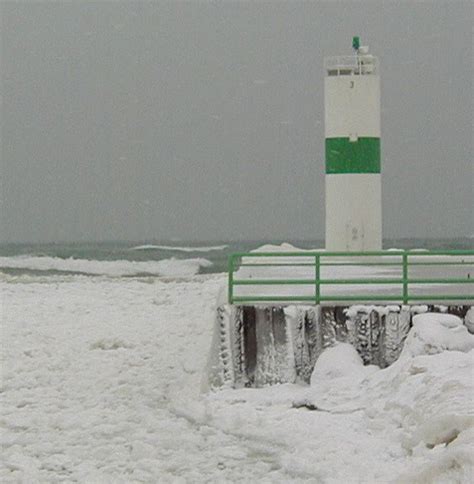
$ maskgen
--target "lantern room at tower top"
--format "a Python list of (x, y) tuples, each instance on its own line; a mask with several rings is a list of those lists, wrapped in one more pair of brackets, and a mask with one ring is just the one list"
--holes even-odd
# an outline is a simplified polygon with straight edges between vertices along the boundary
[(382, 246), (381, 173), (380, 124), (380, 83), (378, 59), (370, 54), (368, 46), (361, 46), (358, 37), (354, 37), (353, 42), (354, 55), (329, 57), (325, 59), (325, 152), (326, 174), (326, 249), (333, 251), (367, 251), (380, 250)]

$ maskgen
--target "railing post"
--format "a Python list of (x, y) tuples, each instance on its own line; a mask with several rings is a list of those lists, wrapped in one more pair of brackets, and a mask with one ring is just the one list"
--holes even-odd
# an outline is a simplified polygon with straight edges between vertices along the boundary
[(228, 262), (228, 302), (229, 304), (233, 304), (233, 280), (234, 260), (234, 256), (232, 253), (229, 257)]
[(316, 305), (320, 305), (320, 255), (318, 254), (316, 255), (315, 256), (315, 299)]
[(405, 250), (402, 257), (403, 259), (403, 304), (408, 304), (408, 255), (406, 251)]

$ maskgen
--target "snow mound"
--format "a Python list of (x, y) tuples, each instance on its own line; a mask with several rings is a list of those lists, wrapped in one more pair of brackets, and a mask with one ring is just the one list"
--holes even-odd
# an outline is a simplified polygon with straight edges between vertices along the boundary
[(472, 449), (474, 445), (474, 407), (472, 399), (474, 392), (473, 370), (474, 366), (474, 336), (469, 334), (458, 317), (446, 314), (428, 313), (414, 317), (414, 325), (407, 338), (400, 359), (391, 366), (368, 377), (363, 383), (361, 390), (365, 399), (364, 407), (369, 426), (377, 426), (390, 420), (399, 430), (400, 445), (414, 458), (412, 465), (394, 482), (470, 482), (474, 468)]
[(364, 366), (363, 362), (353, 345), (346, 343), (339, 343), (324, 350), (317, 360), (311, 376), (311, 386), (303, 397), (294, 400), (293, 406), (314, 406), (320, 408), (329, 408), (335, 411), (353, 411), (360, 407), (360, 386), (366, 377), (380, 369), (374, 365)]
[(283, 243), (280, 245), (270, 244), (266, 244), (255, 249), (250, 252), (256, 253), (261, 252), (303, 252), (306, 250), (298, 248), (288, 243)]
[(365, 374), (363, 362), (356, 350), (351, 344), (345, 343), (340, 343), (335, 346), (328, 348), (321, 354), (316, 362), (311, 378), (311, 385), (318, 385), (325, 381), (332, 380), (337, 378), (352, 377)]
[(454, 350), (466, 352), (474, 348), (474, 335), (470, 334), (460, 318), (454, 315), (439, 313), (425, 313), (413, 316), (413, 327), (410, 331), (405, 342), (400, 358), (412, 357), (425, 354), (430, 355), (436, 354), (446, 350)]
[(414, 325), (408, 335), (402, 355), (394, 364), (383, 370), (363, 366), (360, 358), (354, 348), (347, 344), (339, 344), (324, 351), (316, 362), (308, 392), (293, 403), (295, 407), (303, 407), (339, 415), (362, 411), (367, 429), (393, 428), (390, 438), (396, 441), (410, 459), (402, 473), (395, 478), (393, 482), (470, 482), (474, 468), (474, 457), (471, 450), (474, 445), (474, 407), (472, 399), (474, 392), (474, 336), (470, 335), (459, 317), (447, 314), (426, 313), (414, 316)]
[(423, 355), (408, 359), (398, 361), (392, 366), (373, 375), (365, 388), (367, 425), (376, 427), (391, 421), (398, 430), (400, 443), (409, 456), (413, 457), (411, 465), (395, 482), (472, 482), (467, 476), (474, 472), (474, 460), (472, 454), (474, 443), (474, 407), (472, 401), (474, 390), (473, 368), (474, 352), (445, 351), (434, 355)]
[(461, 319), (457, 316), (452, 314), (440, 313), (427, 313), (423, 314), (418, 314), (413, 317), (413, 323), (414, 325), (422, 323), (435, 323), (440, 324), (448, 328), (453, 328), (459, 326), (463, 324)]
[(6, 268), (25, 269), (39, 271), (58, 271), (71, 273), (117, 277), (126, 276), (149, 275), (169, 277), (185, 277), (194, 275), (198, 273), (201, 267), (211, 267), (213, 263), (206, 259), (201, 258), (187, 259), (177, 259), (173, 258), (157, 261), (136, 261), (122, 260), (106, 261), (68, 258), (64, 259), (56, 257), (24, 256), (17, 256), (15, 257), (0, 257), (0, 268)]

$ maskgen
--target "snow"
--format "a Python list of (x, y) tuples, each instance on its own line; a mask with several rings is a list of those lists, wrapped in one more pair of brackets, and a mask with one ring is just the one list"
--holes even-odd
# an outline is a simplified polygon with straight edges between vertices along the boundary
[(212, 262), (202, 258), (184, 259), (176, 259), (172, 258), (157, 261), (101, 260), (95, 260), (68, 258), (64, 259), (56, 257), (40, 256), (15, 256), (13, 257), (0, 257), (0, 268), (21, 269), (27, 269), (39, 271), (56, 271), (77, 273), (95, 275), (105, 275), (115, 277), (140, 275), (145, 274), (172, 277), (183, 277), (198, 274), (200, 267), (208, 267), (212, 266)]
[(220, 251), (224, 250), (228, 247), (227, 245), (211, 246), (191, 247), (169, 246), (164, 245), (160, 245), (144, 244), (146, 245), (141, 245), (133, 247), (129, 250), (165, 250), (183, 252), (201, 252)]
[[(0, 465), (0, 482), (98, 482), (102, 483), (159, 482), (318, 482), (331, 484), (345, 482), (473, 482), (473, 350), (469, 350), (473, 336), (462, 330), (455, 318), (439, 319), (448, 315), (420, 315), (408, 338), (401, 358), (385, 370), (363, 365), (351, 346), (343, 344), (325, 350), (316, 363), (312, 387), (285, 384), (261, 389), (224, 390), (216, 393), (199, 393), (213, 330), (216, 297), (225, 281), (225, 275), (196, 275), (181, 279), (94, 277), (57, 275), (1, 275), (3, 384), (0, 393), (3, 461)], [(430, 342), (429, 349), (419, 342)]]
[(353, 346), (347, 343), (341, 343), (329, 348), (323, 352), (317, 361), (311, 377), (311, 386), (319, 386), (327, 381), (332, 381), (339, 378), (352, 378), (358, 377), (359, 380), (364, 377), (367, 373), (369, 366), (365, 367), (361, 358)]
[(444, 351), (434, 355), (422, 355), (414, 357), (403, 357), (392, 366), (375, 374), (368, 380), (365, 388), (366, 400), (365, 413), (375, 422), (381, 422), (385, 425), (392, 423), (399, 431), (400, 444), (411, 458), (407, 463), (407, 470), (399, 475), (397, 482), (472, 482), (474, 467), (474, 460), (472, 456), (474, 415), (472, 397), (474, 390), (473, 374), (474, 352)]
[[(206, 359), (213, 317), (215, 296), (223, 276), (195, 276), (186, 281), (167, 281), (144, 279), (116, 279), (69, 276), (32, 278), (9, 277), (0, 284), (3, 303), (3, 379), (1, 392), (3, 465), (0, 475), (1, 482), (56, 482), (62, 480), (88, 482), (170, 482), (180, 478), (177, 482), (221, 479), (239, 465), (239, 458), (231, 455), (241, 447), (237, 439), (211, 428), (197, 429), (184, 418), (176, 416), (173, 409), (184, 398), (199, 398), (199, 386)], [(247, 478), (261, 464), (254, 459), (254, 464), (239, 472)], [(223, 460), (231, 470), (217, 467)]]
[(288, 243), (283, 243), (279, 245), (271, 244), (265, 244), (251, 251), (252, 253), (279, 252), (310, 252), (319, 251), (323, 253), (324, 249), (304, 249), (298, 248)]
[(411, 356), (416, 356), (424, 354), (433, 354), (440, 353), (445, 350), (458, 351), (468, 351), (474, 348), (474, 335), (470, 334), (460, 318), (454, 315), (439, 313), (424, 313), (413, 316), (413, 326), (407, 338), (400, 357)]
[(369, 314), (373, 312), (377, 312), (380, 316), (385, 315), (391, 312), (400, 312), (400, 306), (396, 305), (385, 305), (381, 306), (371, 305), (351, 305), (348, 309), (344, 310), (344, 312), (348, 318), (354, 318), (358, 313)]

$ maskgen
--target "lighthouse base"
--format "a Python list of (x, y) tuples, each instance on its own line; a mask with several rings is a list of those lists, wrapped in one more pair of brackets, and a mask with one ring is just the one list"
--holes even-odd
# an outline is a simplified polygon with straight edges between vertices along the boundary
[(381, 174), (335, 174), (326, 176), (326, 251), (377, 251), (382, 249)]

